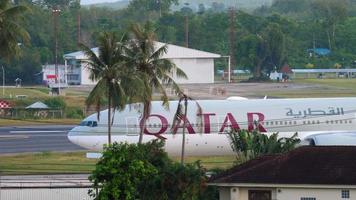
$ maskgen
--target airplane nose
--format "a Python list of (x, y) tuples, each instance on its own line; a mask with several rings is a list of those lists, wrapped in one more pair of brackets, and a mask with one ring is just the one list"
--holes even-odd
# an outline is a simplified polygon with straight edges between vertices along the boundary
[(74, 128), (67, 133), (67, 137), (69, 141), (75, 144), (77, 144), (77, 138), (75, 132), (76, 131), (72, 131), (76, 128)]

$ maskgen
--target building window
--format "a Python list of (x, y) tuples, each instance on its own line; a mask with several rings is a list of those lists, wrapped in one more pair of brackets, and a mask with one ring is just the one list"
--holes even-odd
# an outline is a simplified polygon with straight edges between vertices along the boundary
[(67, 77), (69, 81), (75, 81), (79, 80), (79, 75), (75, 74), (68, 74)]
[(316, 200), (316, 198), (314, 197), (301, 197), (301, 199), (299, 200)]
[(350, 197), (350, 191), (348, 190), (342, 190), (341, 193), (341, 198), (344, 199), (349, 199)]

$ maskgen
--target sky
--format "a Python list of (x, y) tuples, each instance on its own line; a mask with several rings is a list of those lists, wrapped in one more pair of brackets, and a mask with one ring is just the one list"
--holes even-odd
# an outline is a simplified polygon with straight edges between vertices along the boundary
[(121, 1), (119, 0), (81, 0), (81, 4), (84, 5), (86, 5), (96, 3), (112, 2)]

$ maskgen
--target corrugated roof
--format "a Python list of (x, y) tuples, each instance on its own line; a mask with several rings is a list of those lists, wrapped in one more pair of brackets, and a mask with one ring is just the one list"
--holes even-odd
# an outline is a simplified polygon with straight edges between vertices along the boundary
[(295, 73), (355, 73), (356, 71), (356, 69), (292, 69), (292, 72)]
[[(177, 45), (163, 43), (159, 42), (155, 42), (155, 44), (154, 44), (156, 48), (157, 49), (165, 45), (166, 44), (168, 49), (167, 53), (161, 57), (164, 58), (169, 59), (182, 58), (219, 58), (222, 56), (221, 55), (213, 53), (203, 51), (184, 47), (178, 46)], [(64, 55), (65, 60), (66, 59), (74, 59), (83, 60), (88, 59), (82, 51), (76, 51), (78, 52), (69, 53)], [(97, 55), (98, 53), (98, 48), (96, 47), (91, 50), (94, 51)]]
[(48, 106), (45, 104), (39, 101), (35, 103), (34, 103), (29, 106), (26, 107), (26, 109), (48, 109)]
[(288, 153), (282, 155), (266, 156), (255, 159), (239, 166), (237, 166), (222, 174), (212, 178), (210, 183), (238, 183), (271, 184), (298, 184), (343, 185), (356, 185), (356, 146), (325, 146), (311, 147), (301, 147)]

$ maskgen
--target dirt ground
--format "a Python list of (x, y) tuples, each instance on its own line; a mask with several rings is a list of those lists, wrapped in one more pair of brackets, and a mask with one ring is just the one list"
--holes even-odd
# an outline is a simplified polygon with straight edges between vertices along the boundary
[[(295, 98), (318, 97), (345, 97), (356, 96), (356, 87), (352, 88), (338, 86), (331, 84), (322, 84), (306, 82), (290, 82), (286, 83), (229, 83), (201, 84), (181, 84), (180, 87), (187, 95), (196, 99), (225, 99), (232, 96), (238, 96), (253, 99), (263, 98), (266, 96), (269, 98)], [(92, 86), (79, 86), (68, 89), (75, 93), (88, 94), (92, 88)], [(177, 98), (173, 92), (169, 89), (166, 90), (171, 99), (175, 99)]]
[[(237, 96), (256, 99), (260, 98), (264, 98), (266, 96), (269, 98), (277, 98), (288, 97), (289, 93), (293, 94), (300, 93), (300, 97), (307, 97), (302, 94), (303, 92), (308, 91), (310, 92), (315, 91), (315, 92), (335, 89), (337, 88), (327, 87), (322, 85), (312, 84), (288, 83), (232, 83), (230, 84), (197, 84), (181, 85), (185, 93), (195, 98), (202, 99), (225, 99), (232, 96)], [(291, 95), (291, 97), (295, 97), (295, 95)]]

